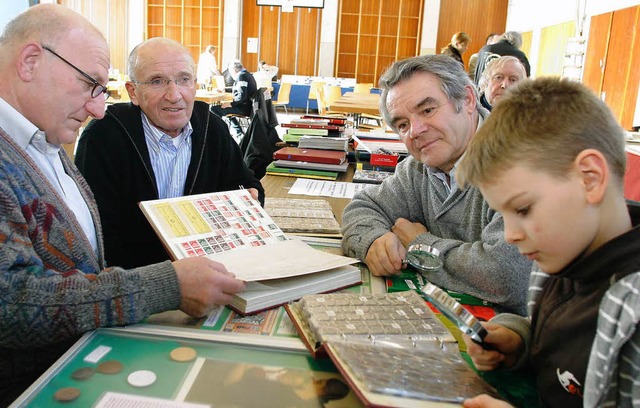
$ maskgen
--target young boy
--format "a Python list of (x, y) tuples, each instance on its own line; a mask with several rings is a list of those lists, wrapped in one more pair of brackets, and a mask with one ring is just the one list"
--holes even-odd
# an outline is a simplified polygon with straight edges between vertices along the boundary
[[(588, 406), (633, 406), (640, 401), (640, 230), (640, 206), (626, 203), (623, 194), (623, 178), (625, 170), (624, 133), (604, 103), (580, 83), (554, 78), (543, 78), (535, 80), (526, 80), (512, 89), (499, 103), (472, 140), (455, 172), (459, 184), (477, 185), (490, 206), (503, 214), (505, 240), (515, 245), (524, 256), (535, 261), (535, 270), (531, 275), (528, 306), (530, 319), (504, 314), (496, 316), (486, 327), (488, 334), (485, 340), (495, 351), (486, 350), (465, 338), (469, 354), (479, 370), (491, 370), (499, 367), (515, 369), (529, 363), (535, 372), (542, 405), (566, 408)], [(466, 407), (498, 406), (501, 402), (482, 396), (465, 402)]]

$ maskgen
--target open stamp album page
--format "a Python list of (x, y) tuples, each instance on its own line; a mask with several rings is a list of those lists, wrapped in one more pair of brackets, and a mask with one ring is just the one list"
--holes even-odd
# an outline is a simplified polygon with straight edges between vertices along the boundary
[(174, 259), (198, 256), (207, 256), (223, 264), (240, 279), (251, 281), (296, 276), (325, 270), (355, 263), (356, 259), (319, 251), (300, 240), (288, 238), (256, 200), (252, 199), (248, 190), (236, 190), (218, 193), (211, 193), (166, 199), (146, 201), (140, 203), (140, 207)]

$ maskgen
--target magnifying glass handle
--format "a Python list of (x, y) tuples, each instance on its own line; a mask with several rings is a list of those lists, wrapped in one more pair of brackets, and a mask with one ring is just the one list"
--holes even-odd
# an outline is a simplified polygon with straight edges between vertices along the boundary
[(481, 346), (484, 350), (491, 351), (496, 350), (494, 346), (486, 342), (477, 340), (472, 338), (472, 341), (477, 344)]

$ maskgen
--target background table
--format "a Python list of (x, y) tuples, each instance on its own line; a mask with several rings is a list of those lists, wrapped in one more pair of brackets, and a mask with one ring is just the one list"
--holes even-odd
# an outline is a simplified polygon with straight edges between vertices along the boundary
[(215, 92), (209, 91), (202, 89), (196, 90), (196, 100), (202, 101), (211, 104), (215, 104), (227, 102), (231, 102), (233, 99), (232, 93), (220, 92)]
[(380, 94), (374, 93), (365, 94), (361, 93), (347, 92), (340, 98), (330, 104), (329, 109), (336, 112), (342, 112), (358, 114), (364, 114), (379, 115), (380, 113), (379, 108)]

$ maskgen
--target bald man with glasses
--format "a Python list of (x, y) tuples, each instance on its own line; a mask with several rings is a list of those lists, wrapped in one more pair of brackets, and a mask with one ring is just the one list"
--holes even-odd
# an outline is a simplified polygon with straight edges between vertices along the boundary
[(134, 324), (155, 313), (179, 308), (192, 316), (202, 317), (217, 305), (226, 303), (246, 286), (220, 264), (203, 257), (156, 264), (128, 270), (117, 266), (106, 268), (101, 223), (96, 204), (86, 182), (60, 145), (75, 141), (80, 125), (90, 116), (98, 120), (105, 116), (105, 91), (110, 63), (108, 45), (102, 34), (83, 17), (66, 7), (54, 4), (42, 4), (31, 7), (8, 23), (0, 39), (0, 147), (0, 406), (7, 406), (41, 375), (84, 333), (98, 327)]
[(104, 118), (93, 120), (85, 129), (79, 141), (76, 156), (76, 164), (88, 182), (96, 198), (104, 230), (106, 261), (110, 264), (134, 267), (169, 259), (169, 255), (137, 205), (141, 201), (237, 189), (241, 186), (250, 190), (255, 198), (263, 202), (264, 194), (262, 186), (245, 165), (239, 148), (222, 119), (210, 111), (208, 104), (194, 100), (197, 86), (195, 64), (189, 51), (181, 44), (173, 40), (157, 37), (144, 41), (132, 50), (128, 63), (129, 80), (125, 85), (132, 102), (115, 104), (108, 107)]

